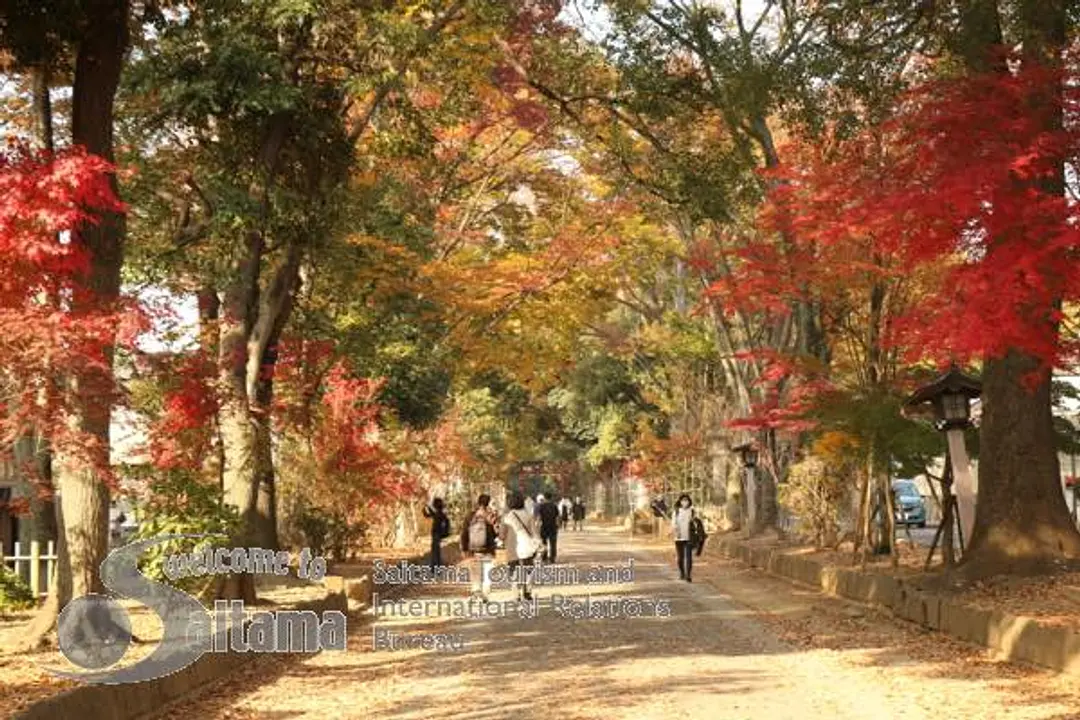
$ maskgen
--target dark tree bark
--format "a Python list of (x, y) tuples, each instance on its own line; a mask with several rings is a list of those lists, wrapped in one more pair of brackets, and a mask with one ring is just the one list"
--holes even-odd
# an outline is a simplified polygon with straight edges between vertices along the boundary
[(256, 483), (256, 536), (261, 548), (278, 549), (275, 470), (273, 465), (271, 411), (273, 396), (273, 383), (281, 334), (291, 314), (300, 278), (301, 248), (297, 243), (290, 243), (284, 264), (279, 269), (266, 295), (255, 330), (254, 352), (249, 359), (248, 388), (254, 400)]
[(1046, 569), (1048, 562), (1065, 557), (1080, 558), (1080, 536), (1072, 522), (1061, 486), (1060, 471), (1052, 422), (1049, 369), (1040, 370), (1040, 384), (1033, 392), (1020, 383), (1025, 374), (1036, 370), (1039, 360), (1014, 351), (1004, 358), (987, 360), (984, 365), (984, 405), (980, 435), (979, 485), (974, 529), (961, 563), (965, 576), (976, 577), (1002, 572), (1038, 571)]
[[(43, 544), (57, 540), (57, 528), (54, 504), (55, 489), (52, 480), (52, 454), (48, 440), (40, 431), (29, 430), (16, 442), (15, 449), (16, 464), (22, 468), (33, 468), (34, 477), (31, 499), (33, 538)], [(52, 106), (50, 92), (51, 68), (44, 62), (31, 68), (31, 78), (35, 134), (38, 146), (50, 153), (55, 149)], [(55, 384), (51, 382), (38, 401), (48, 406), (51, 393), (55, 391)], [(47, 302), (54, 303), (58, 301), (54, 292), (50, 292)]]
[[(215, 289), (209, 286), (202, 286), (197, 293), (197, 298), (199, 321), (199, 346), (207, 359), (214, 359), (218, 357), (217, 323), (219, 319), (221, 302)], [(224, 454), (219, 425), (215, 420), (213, 429), (212, 448), (202, 465), (202, 471), (207, 478), (213, 477), (217, 479), (219, 487), (223, 487)]]

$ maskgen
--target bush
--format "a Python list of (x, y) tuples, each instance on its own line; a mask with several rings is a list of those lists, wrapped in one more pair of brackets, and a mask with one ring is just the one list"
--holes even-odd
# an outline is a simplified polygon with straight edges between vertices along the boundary
[(13, 571), (5, 565), (0, 564), (0, 611), (22, 610), (31, 608), (36, 605), (36, 600), (29, 586)]
[(340, 561), (346, 560), (350, 550), (362, 542), (366, 535), (366, 526), (362, 523), (350, 523), (344, 517), (315, 508), (306, 508), (300, 513), (297, 523), (305, 539), (306, 546), (310, 548), (313, 554), (319, 556), (329, 554), (331, 558)]
[(839, 473), (830, 472), (826, 464), (819, 458), (811, 456), (790, 467), (787, 482), (779, 486), (779, 502), (795, 516), (796, 532), (808, 538), (819, 548), (836, 545), (840, 527), (840, 516), (848, 485)]
[(164, 561), (167, 556), (178, 553), (187, 553), (206, 546), (221, 547), (228, 545), (230, 537), (240, 525), (236, 509), (225, 504), (218, 483), (204, 481), (196, 472), (182, 469), (160, 470), (139, 467), (129, 468), (128, 474), (146, 481), (149, 486), (145, 496), (136, 500), (135, 509), (139, 524), (131, 540), (144, 540), (172, 534), (217, 534), (221, 537), (177, 540), (154, 546), (145, 553), (139, 567), (147, 576), (191, 592), (199, 592), (206, 589), (208, 584), (214, 581), (214, 576), (189, 577), (173, 581), (168, 579), (164, 572)]

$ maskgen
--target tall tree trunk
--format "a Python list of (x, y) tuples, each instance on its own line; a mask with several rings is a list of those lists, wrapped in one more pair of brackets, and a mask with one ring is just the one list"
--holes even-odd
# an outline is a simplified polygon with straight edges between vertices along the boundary
[[(241, 547), (253, 547), (256, 526), (255, 437), (246, 386), (247, 348), (255, 299), (258, 289), (258, 275), (264, 244), (262, 236), (252, 232), (248, 238), (247, 252), (240, 261), (230, 285), (226, 291), (219, 321), (218, 360), (218, 377), (220, 389), (218, 424), (224, 461), (222, 469), (223, 501), (237, 510), (240, 525), (232, 539), (233, 545)], [(240, 599), (247, 603), (255, 603), (255, 588), (250, 574), (223, 577), (217, 592), (220, 597)]]
[(273, 396), (273, 387), (280, 337), (291, 314), (300, 279), (302, 249), (298, 243), (292, 241), (287, 247), (285, 260), (278, 269), (264, 294), (250, 339), (247, 372), (247, 392), (254, 402), (253, 416), (255, 435), (255, 538), (263, 548), (278, 549), (275, 471), (273, 462), (271, 413)]
[(273, 465), (272, 433), (270, 412), (273, 388), (272, 378), (262, 378), (258, 381), (255, 399), (260, 412), (255, 418), (255, 459), (256, 477), (255, 518), (256, 526), (254, 531), (259, 547), (277, 550), (279, 546), (277, 527), (275, 470)]
[(863, 481), (857, 521), (858, 522), (856, 550), (857, 559), (860, 566), (864, 566), (869, 555), (873, 552), (872, 519), (873, 498), (875, 486), (873, 473), (868, 470)]
[[(984, 366), (983, 381), (984, 404), (981, 427), (978, 499), (974, 527), (961, 563), (965, 576), (975, 577), (998, 572), (1018, 572), (1042, 569), (1048, 561), (1065, 556), (1080, 557), (1080, 536), (1072, 522), (1061, 486), (1059, 464), (1052, 422), (1049, 369), (1037, 370), (1038, 360), (1013, 351), (1003, 358), (987, 360)], [(1025, 388), (1020, 381), (1028, 372), (1039, 372), (1040, 380), (1035, 392)]]
[[(218, 421), (223, 456), (222, 485), (224, 502), (238, 510), (240, 526), (232, 539), (234, 546), (257, 547), (259, 528), (266, 525), (258, 521), (258, 450), (256, 438), (254, 380), (249, 383), (249, 368), (253, 363), (252, 356), (261, 357), (263, 349), (253, 347), (253, 336), (259, 323), (260, 278), (266, 247), (264, 228), (260, 226), (248, 229), (244, 249), (235, 262), (226, 281), (218, 326), (218, 377), (221, 395), (219, 403)], [(255, 178), (248, 189), (248, 195), (259, 203), (264, 215), (269, 212), (269, 190), (274, 182), (280, 153), (287, 139), (289, 117), (277, 114), (269, 121), (254, 167)], [(218, 597), (239, 599), (252, 603), (256, 600), (253, 577), (249, 574), (228, 575), (218, 584)]]
[[(29, 631), (29, 644), (35, 644), (54, 626), (57, 612), (72, 599), (102, 589), (98, 569), (107, 549), (109, 489), (96, 472), (77, 459), (57, 451), (54, 478), (60, 498), (56, 504), (58, 535), (57, 581), (49, 599)], [(72, 101), (72, 141), (96, 155), (113, 161), (113, 106), (128, 43), (128, 0), (86, 0), (82, 6), (84, 26), (76, 57)], [(91, 267), (83, 291), (75, 293), (71, 303), (72, 314), (113, 304), (119, 296), (121, 267), (123, 259), (124, 217), (114, 213), (103, 213), (98, 224), (81, 227), (72, 239), (85, 245), (91, 253)], [(98, 442), (99, 461), (109, 461), (112, 372), (89, 368), (70, 379), (68, 390), (73, 394), (77, 425)], [(113, 352), (110, 346), (105, 355), (110, 366)], [(115, 176), (110, 179), (114, 192), (118, 190)]]
[[(211, 361), (218, 357), (218, 324), (221, 302), (214, 287), (204, 286), (198, 290), (197, 295), (199, 322), (199, 348), (206, 358)], [(216, 478), (219, 487), (223, 487), (222, 478), (224, 467), (224, 457), (219, 424), (214, 422), (211, 451), (203, 461), (202, 472), (205, 478)]]
[(880, 485), (883, 489), (885, 502), (883, 508), (885, 524), (885, 532), (889, 545), (889, 551), (893, 567), (897, 567), (899, 563), (899, 553), (897, 544), (896, 521), (896, 500), (889, 474), (883, 469), (879, 468), (878, 472)]
[[(793, 322), (790, 331), (785, 325), (779, 335), (780, 341), (773, 344), (774, 348), (782, 352), (789, 351), (805, 357), (811, 357), (825, 363), (829, 360), (829, 352), (824, 331), (821, 326), (818, 305), (813, 298), (813, 291), (807, 283), (800, 288), (801, 297), (792, 302), (792, 312)], [(773, 433), (768, 444), (772, 463), (772, 478), (761, 478), (759, 512), (765, 527), (774, 526), (779, 518), (776, 486), (786, 476), (789, 458), (795, 455), (806, 438), (805, 434), (799, 434), (789, 441), (779, 441)], [(758, 145), (763, 155), (765, 167), (770, 170), (779, 167), (780, 161), (776, 144), (764, 112), (754, 112), (750, 118), (749, 134)], [(781, 245), (786, 253), (795, 246), (794, 231), (788, 226), (781, 231)], [(794, 445), (791, 453), (780, 453), (777, 445), (780, 443)]]
[[(1071, 520), (1061, 486), (1055, 434), (1052, 427), (1051, 370), (1040, 366), (1038, 359), (1013, 349), (1002, 357), (985, 359), (983, 375), (983, 412), (980, 433), (981, 460), (975, 523), (970, 541), (960, 565), (962, 574), (971, 579), (1001, 572), (1024, 572), (1044, 569), (1051, 561), (1064, 557), (1080, 558), (1080, 536)], [(1066, 14), (1063, 0), (1024, 0), (1018, 5), (1024, 61), (1058, 66), (1066, 38)], [(962, 46), (969, 69), (1008, 72), (1002, 63), (990, 64), (987, 51), (1001, 42), (1000, 20), (993, 2), (967, 2)], [(1053, 179), (1040, 181), (1040, 191), (1055, 194), (1064, 194), (1064, 168)], [(1048, 113), (1047, 132), (1061, 128), (1061, 113)], [(1045, 101), (1060, 106), (1060, 88), (1050, 88)], [(1035, 390), (1026, 389), (1023, 380), (1034, 372), (1038, 380)], [(1045, 315), (1049, 318), (1053, 308), (1047, 307)]]
[[(238, 509), (242, 526), (234, 541), (248, 547), (278, 548), (270, 410), (278, 341), (291, 312), (299, 278), (301, 248), (295, 243), (289, 245), (286, 258), (275, 274), (264, 294), (260, 292), (258, 279), (264, 245), (262, 236), (249, 237), (249, 254), (237, 269), (235, 282), (226, 294), (223, 316), (219, 322), (219, 365), (223, 396), (218, 417), (224, 454), (223, 489), (225, 502)], [(254, 599), (254, 587), (244, 576), (237, 576), (219, 591), (229, 596)]]
[(31, 69), (31, 79), (34, 115), (34, 133), (41, 147), (51, 153), (55, 147), (50, 89), (51, 71), (47, 64), (42, 64)]
[[(54, 504), (55, 490), (52, 480), (52, 455), (48, 440), (40, 431), (29, 430), (15, 443), (16, 464), (21, 468), (32, 466), (34, 476), (31, 495), (31, 516), (33, 539), (45, 543), (57, 540), (57, 528)], [(51, 154), (55, 149), (51, 97), (50, 93), (51, 71), (48, 64), (41, 64), (31, 70), (35, 136), (40, 147)], [(48, 407), (55, 396), (49, 397), (56, 389), (53, 382), (48, 382), (37, 402)], [(47, 304), (57, 302), (56, 293), (49, 291), (46, 300)]]

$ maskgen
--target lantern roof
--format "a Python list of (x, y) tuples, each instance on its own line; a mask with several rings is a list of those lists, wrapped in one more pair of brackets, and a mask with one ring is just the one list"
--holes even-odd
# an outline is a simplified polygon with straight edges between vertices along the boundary
[(969, 400), (981, 397), (982, 384), (980, 380), (961, 372), (954, 363), (948, 371), (927, 385), (914, 392), (904, 403), (905, 407), (911, 408), (926, 403), (931, 403), (946, 394), (954, 394), (959, 393), (967, 396)]

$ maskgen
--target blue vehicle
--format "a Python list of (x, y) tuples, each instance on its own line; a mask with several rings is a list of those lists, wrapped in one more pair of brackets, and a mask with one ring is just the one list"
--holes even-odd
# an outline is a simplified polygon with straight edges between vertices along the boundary
[(897, 523), (901, 523), (907, 526), (914, 525), (925, 529), (927, 522), (927, 511), (926, 504), (915, 482), (911, 480), (895, 480), (892, 484), (895, 500), (895, 518)]

